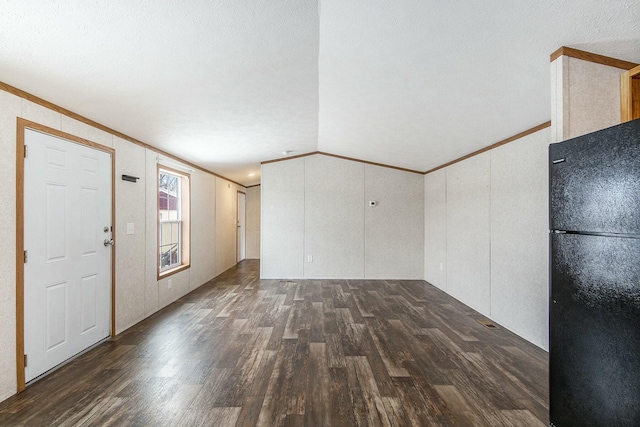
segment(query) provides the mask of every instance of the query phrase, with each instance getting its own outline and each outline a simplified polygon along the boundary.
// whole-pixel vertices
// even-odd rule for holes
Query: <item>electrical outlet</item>
[[[171,289],[172,287],[172,279],[168,279],[167,283],[168,289]]]

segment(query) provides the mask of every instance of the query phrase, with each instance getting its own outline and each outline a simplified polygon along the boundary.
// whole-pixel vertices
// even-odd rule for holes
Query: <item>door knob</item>
[[[110,246],[114,245],[114,243],[113,239],[105,239],[104,242],[103,241],[105,248],[106,246]]]

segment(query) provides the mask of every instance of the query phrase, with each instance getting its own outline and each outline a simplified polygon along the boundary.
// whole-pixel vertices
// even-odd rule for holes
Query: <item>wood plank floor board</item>
[[[225,408],[214,408],[194,410],[189,410],[185,411],[184,415],[171,424],[178,427],[205,427],[209,426],[224,427],[232,427],[236,425],[241,408],[227,407]]]
[[[338,308],[336,311],[338,329],[344,356],[360,356],[365,355],[365,350],[363,344],[365,328],[364,324],[356,323],[353,318],[351,310],[344,308]]]
[[[425,282],[402,280],[259,280],[259,261],[246,261],[27,387],[26,391],[0,403],[0,425],[5,426],[405,426],[535,426],[548,425],[548,354],[500,326],[490,330],[477,321],[485,317]]]
[[[361,426],[389,426],[388,419],[372,369],[366,356],[347,356],[347,380],[356,419],[356,425]]]
[[[408,377],[409,373],[402,366],[402,362],[414,360],[407,348],[401,345],[402,337],[398,334],[391,334],[389,326],[384,319],[374,319],[369,320],[367,324],[373,343],[390,377]]]
[[[254,374],[253,379],[245,394],[246,398],[251,397],[257,397],[264,398],[267,392],[270,382],[270,373],[272,373],[276,363],[278,352],[274,350],[264,350],[261,355],[260,364]]]
[[[329,374],[330,400],[329,404],[331,417],[331,425],[342,426],[355,426],[356,424],[354,408],[347,377],[346,360],[345,367],[332,368],[328,368]]]
[[[304,411],[305,416],[304,421],[305,425],[318,426],[328,425],[331,419],[330,410],[330,399],[329,395],[330,391],[329,382],[330,378],[328,369],[326,343],[310,343],[310,357],[308,366],[308,370],[304,374],[307,378],[307,386],[306,395],[310,397],[306,401],[306,407]]]
[[[335,310],[331,312],[328,312],[325,310],[322,315],[324,323],[322,327],[323,334],[338,334],[338,328],[336,318],[336,314]]]
[[[325,342],[324,331],[325,326],[325,322],[323,306],[322,302],[312,302],[309,308],[310,326],[310,342],[319,343]]]
[[[327,357],[327,366],[330,368],[342,368],[346,367],[346,360],[344,354],[341,338],[339,334],[326,334],[325,336]]]
[[[441,408],[444,402],[435,402],[430,399],[425,397],[417,388],[412,377],[399,377],[392,379],[394,385],[398,391],[398,400],[402,406],[403,416],[406,422],[404,425],[411,426],[432,426],[439,425],[438,418],[442,416]]]
[[[228,368],[212,368],[205,382],[198,393],[189,406],[189,408],[204,409],[215,407],[214,402],[217,400],[226,399],[228,392],[226,385],[229,381],[229,377],[233,374],[232,370]]]
[[[258,422],[259,417],[262,407],[264,399],[264,396],[247,396],[244,401],[236,423],[236,427],[249,427],[256,426]]]

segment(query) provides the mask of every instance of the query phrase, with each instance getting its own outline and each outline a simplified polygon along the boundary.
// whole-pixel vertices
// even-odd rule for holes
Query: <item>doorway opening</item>
[[[237,261],[238,263],[242,261],[246,258],[246,193],[239,191],[237,193]]]
[[[16,231],[16,348],[18,392],[23,391],[28,382],[39,377],[112,335],[115,330],[114,281],[114,175],[113,149],[19,118],[17,138]]]

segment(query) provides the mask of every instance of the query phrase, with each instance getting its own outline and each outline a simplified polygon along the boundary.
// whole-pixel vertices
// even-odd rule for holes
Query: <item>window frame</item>
[[[191,239],[190,218],[191,193],[190,174],[158,163],[156,177],[156,200],[157,204],[156,213],[157,222],[156,226],[157,238],[157,242],[155,250],[157,263],[156,267],[157,275],[157,281],[190,268],[190,243]],[[179,219],[176,221],[161,221],[160,216],[160,176],[162,172],[180,178],[179,201]],[[161,225],[173,222],[178,222],[179,226],[179,243],[180,263],[178,264],[161,269],[160,251],[161,243]]]

